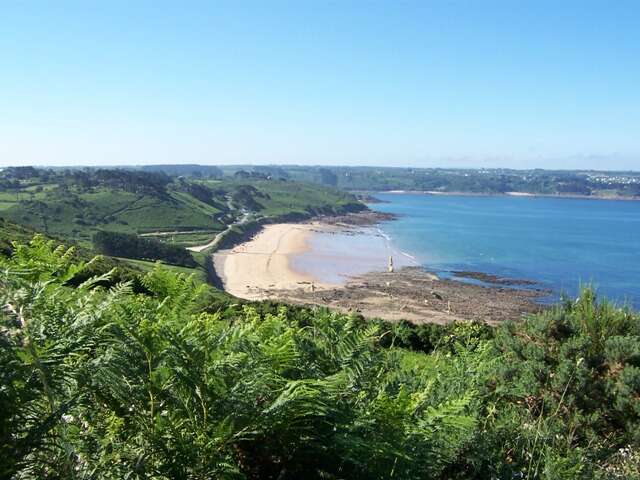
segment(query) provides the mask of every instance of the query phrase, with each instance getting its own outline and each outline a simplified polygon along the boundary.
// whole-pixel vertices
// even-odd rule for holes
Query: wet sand
[[[496,323],[506,320],[517,320],[524,314],[540,311],[543,307],[535,300],[548,292],[531,288],[521,289],[506,283],[491,285],[476,285],[453,280],[443,280],[422,268],[406,267],[406,263],[396,265],[393,273],[387,272],[384,250],[378,245],[368,250],[368,241],[373,245],[381,240],[372,228],[362,228],[361,218],[354,221],[358,226],[349,225],[350,219],[341,218],[339,222],[331,219],[322,222],[268,225],[252,239],[229,250],[214,253],[214,264],[227,292],[238,297],[250,300],[272,299],[290,303],[326,306],[342,311],[356,312],[368,317],[395,321],[403,319],[416,323],[434,322],[441,323],[464,319]],[[331,248],[321,248],[326,238]]]

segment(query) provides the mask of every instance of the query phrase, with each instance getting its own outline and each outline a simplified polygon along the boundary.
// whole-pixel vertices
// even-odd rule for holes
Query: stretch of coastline
[[[252,238],[230,249],[214,253],[215,269],[228,293],[247,300],[274,300],[297,304],[325,306],[338,310],[355,312],[368,317],[395,321],[403,319],[418,323],[430,322],[445,323],[456,320],[482,320],[491,323],[520,318],[524,314],[538,311],[543,307],[536,301],[544,292],[507,286],[503,280],[492,285],[481,285],[440,278],[418,266],[400,252],[393,251],[395,264],[392,272],[388,271],[387,256],[388,241],[373,224],[376,219],[357,214],[334,218],[327,218],[306,223],[268,224]],[[317,247],[326,241],[331,248]]]
[[[383,190],[375,193],[392,194],[408,194],[423,195],[446,196],[481,197],[499,197],[503,196],[520,197],[555,198],[599,200],[640,201],[640,196],[628,196],[612,194],[608,195],[593,195],[571,194],[553,194],[537,193],[513,191],[501,193],[487,193],[479,192],[455,191],[420,190]]]

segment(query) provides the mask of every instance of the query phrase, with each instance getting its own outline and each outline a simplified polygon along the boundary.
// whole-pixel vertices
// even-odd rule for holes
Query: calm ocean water
[[[407,266],[420,266],[419,262],[408,256],[402,254],[381,229],[365,227],[356,229],[350,232],[316,233],[308,240],[310,251],[295,255],[291,259],[291,264],[294,269],[303,273],[311,275],[320,281],[332,284],[342,284],[352,277],[372,271],[385,271],[388,267],[389,256],[393,256],[394,266],[398,267]]]
[[[371,208],[400,215],[398,220],[384,223],[381,228],[390,238],[395,247],[416,257],[419,262],[427,268],[445,274],[454,270],[472,270],[514,278],[535,280],[554,291],[556,296],[561,292],[574,296],[582,283],[592,283],[600,293],[620,303],[627,302],[640,309],[640,202],[503,196],[487,197],[457,196],[437,196],[413,194],[379,194],[375,196],[388,203],[372,204]]]

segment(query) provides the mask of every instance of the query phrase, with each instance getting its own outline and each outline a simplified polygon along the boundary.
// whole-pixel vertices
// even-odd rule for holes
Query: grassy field
[[[76,242],[86,245],[90,244],[92,235],[96,230],[101,229],[132,233],[158,232],[180,230],[203,230],[214,232],[222,230],[225,225],[211,220],[218,210],[184,194],[171,192],[165,196],[156,196],[129,192],[107,188],[95,188],[88,192],[80,191],[61,192],[55,191],[41,192],[36,200],[23,200],[19,202],[5,200],[6,194],[0,198],[0,208],[4,217],[37,230],[71,239]]]
[[[217,232],[218,231],[208,231],[200,233],[179,233],[172,235],[161,237],[154,237],[157,238],[161,238],[165,241],[173,244],[181,246],[188,247],[196,245],[202,245],[208,243]]]

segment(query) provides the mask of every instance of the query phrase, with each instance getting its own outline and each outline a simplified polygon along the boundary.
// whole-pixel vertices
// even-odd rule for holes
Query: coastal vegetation
[[[27,244],[15,243],[11,255],[0,257],[0,378],[0,477],[5,478],[438,478],[480,479],[639,478],[640,464],[640,319],[638,314],[597,299],[591,291],[517,323],[506,323],[496,328],[474,322],[458,322],[444,326],[373,321],[321,309],[233,301],[203,302],[207,286],[159,266],[143,275],[139,292],[128,281],[113,283],[110,272],[87,276],[98,260],[78,261],[77,252],[37,236]]]

